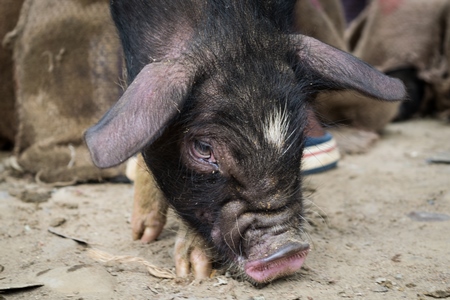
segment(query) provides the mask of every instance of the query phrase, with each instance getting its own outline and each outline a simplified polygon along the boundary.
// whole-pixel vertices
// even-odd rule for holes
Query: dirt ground
[[[126,255],[140,257],[157,266],[173,270],[172,253],[177,224],[173,216],[159,240],[149,245],[131,241],[130,219],[132,203],[132,184],[88,184],[56,188],[35,185],[30,179],[2,175],[0,186],[0,299],[284,299],[421,299],[450,298],[450,163],[450,124],[434,120],[416,120],[403,123],[389,125],[384,135],[367,154],[345,156],[336,170],[306,178],[305,191],[310,205],[308,229],[312,250],[302,270],[293,276],[274,282],[263,288],[255,288],[249,283],[236,280],[225,274],[201,281],[156,278],[150,275],[145,267],[138,263],[99,262],[90,256],[90,249],[99,249],[114,255]],[[448,163],[430,163],[430,158]]]

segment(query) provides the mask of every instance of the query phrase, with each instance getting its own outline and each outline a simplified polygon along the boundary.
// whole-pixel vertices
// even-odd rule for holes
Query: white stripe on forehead
[[[263,126],[264,130],[263,132],[267,141],[281,150],[287,138],[288,129],[289,125],[289,117],[287,113],[286,115],[286,110],[276,109],[264,120]]]

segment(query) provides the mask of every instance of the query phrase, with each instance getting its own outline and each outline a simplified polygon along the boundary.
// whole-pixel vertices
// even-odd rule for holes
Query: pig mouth
[[[257,284],[262,284],[267,283],[281,277],[285,277],[294,273],[301,268],[310,250],[309,244],[305,243],[299,243],[295,242],[284,246],[272,254],[265,258],[247,262],[244,267],[246,275]]]

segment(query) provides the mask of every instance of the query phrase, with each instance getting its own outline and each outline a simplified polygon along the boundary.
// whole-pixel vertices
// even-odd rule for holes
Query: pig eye
[[[217,162],[215,158],[214,157],[211,145],[207,143],[197,140],[196,139],[192,145],[192,153],[195,158],[198,159],[202,160],[209,163],[213,163],[216,164]]]

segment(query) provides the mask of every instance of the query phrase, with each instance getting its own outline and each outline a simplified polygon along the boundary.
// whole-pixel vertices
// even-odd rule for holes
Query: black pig
[[[353,89],[378,99],[398,100],[404,97],[404,88],[399,81],[387,77],[352,56],[305,36],[289,34],[290,14],[296,1],[252,0],[111,0],[111,10],[123,44],[130,85],[120,100],[98,123],[87,131],[86,140],[95,164],[100,167],[108,167],[122,163],[131,156],[141,151],[147,165],[167,200],[185,222],[213,249],[215,262],[234,267],[254,283],[263,283],[292,273],[300,268],[310,247],[302,238],[303,211],[300,169],[308,112],[315,95],[322,90]]]

